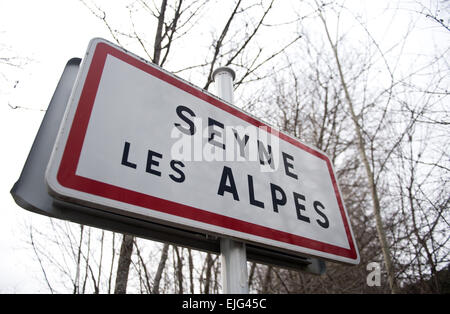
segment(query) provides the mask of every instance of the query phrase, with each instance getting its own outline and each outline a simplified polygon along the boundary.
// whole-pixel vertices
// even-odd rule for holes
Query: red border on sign
[[[81,94],[57,174],[57,180],[64,187],[125,203],[149,209],[240,232],[282,242],[355,260],[357,259],[357,255],[343,204],[329,158],[323,154],[305,145],[259,121],[180,80],[124,52],[105,43],[101,42],[96,45],[95,50]],[[350,249],[348,249],[300,236],[207,211],[123,188],[77,175],[76,171],[84,140],[106,59],[108,54],[113,56],[133,66],[215,106],[257,127],[265,127],[268,132],[315,156],[324,160],[327,164],[344,225]]]

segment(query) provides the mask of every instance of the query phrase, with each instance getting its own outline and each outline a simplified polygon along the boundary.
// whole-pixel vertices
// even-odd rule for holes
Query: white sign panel
[[[61,198],[120,214],[154,221],[192,230],[230,237],[284,251],[301,253],[353,264],[359,263],[359,255],[349,221],[329,158],[322,152],[278,131],[236,108],[110,43],[100,39],[93,39],[90,44],[71,96],[69,103],[47,171],[46,178],[50,192]]]

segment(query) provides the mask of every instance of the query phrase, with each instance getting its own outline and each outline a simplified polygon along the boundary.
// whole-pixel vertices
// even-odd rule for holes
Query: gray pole
[[[249,292],[248,287],[248,278],[246,252],[246,248],[245,243],[240,242],[227,238],[221,238],[220,242],[221,256],[222,278],[223,293],[228,294],[246,294]],[[213,72],[213,78],[216,84],[217,94],[220,98],[232,104],[233,102],[233,82],[235,77],[235,73],[231,68],[225,67],[220,67]]]

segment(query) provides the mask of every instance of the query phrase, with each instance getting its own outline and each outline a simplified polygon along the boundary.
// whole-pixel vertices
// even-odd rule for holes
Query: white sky
[[[111,36],[102,23],[96,18],[77,0],[27,0],[0,0],[0,52],[23,58],[21,69],[0,65],[0,71],[6,78],[0,76],[0,130],[1,142],[0,165],[0,255],[0,293],[23,292],[47,292],[46,287],[42,280],[39,265],[34,260],[34,254],[25,243],[28,237],[25,224],[38,225],[48,218],[28,212],[16,205],[9,192],[20,173],[44,114],[42,109],[46,109],[66,63],[71,57],[83,57],[89,40],[95,37],[101,37],[111,40]],[[12,109],[8,107],[8,102],[13,106],[22,106],[30,109]],[[104,1],[108,8],[116,1]],[[379,36],[385,36],[386,31],[380,31]],[[390,1],[382,1],[381,7]],[[18,80],[17,88],[12,88]],[[382,19],[377,22],[385,23]],[[140,51],[135,52],[144,56]],[[381,1],[369,1],[373,3]]]

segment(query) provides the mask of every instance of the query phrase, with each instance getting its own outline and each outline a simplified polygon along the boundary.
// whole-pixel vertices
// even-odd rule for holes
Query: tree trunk
[[[152,293],[155,294],[159,294],[159,288],[162,275],[165,265],[168,256],[168,252],[169,244],[165,243],[162,250],[161,255],[161,256],[157,271],[155,275],[155,279],[154,280]]]
[[[173,246],[174,252],[175,250],[177,260],[175,269],[176,271],[176,276],[178,284],[178,292],[179,294],[183,294],[184,289],[183,288],[183,263],[182,256],[183,252],[182,250],[180,255],[180,253],[177,246]]]
[[[119,257],[117,273],[116,278],[115,289],[114,294],[125,294],[126,292],[130,262],[131,264],[131,254],[132,256],[134,238],[133,236],[124,234]]]
[[[273,266],[268,266],[265,275],[264,280],[262,284],[261,292],[264,294],[265,294],[269,293],[271,281],[272,267]]]
[[[80,239],[78,248],[77,261],[76,273],[75,278],[74,285],[73,294],[79,294],[79,286],[80,270],[81,254],[81,250],[83,239],[84,225],[80,225]]]
[[[193,294],[195,293],[194,285],[193,268],[194,270],[193,260],[192,256],[191,249],[188,248],[188,255],[189,271],[190,289],[190,293]]]
[[[325,29],[328,40],[333,52],[342,86],[344,90],[346,100],[348,104],[358,141],[358,148],[360,156],[365,168],[372,199],[374,215],[376,220],[376,227],[387,271],[388,278],[391,291],[394,294],[399,292],[396,282],[390,251],[383,225],[381,216],[381,212],[378,194],[373,173],[365,150],[361,126],[359,125],[357,116],[354,110],[354,106],[348,90],[348,87],[344,77],[339,57],[338,58],[337,43],[335,45],[331,38],[325,19],[320,12],[319,16],[321,19]]]
[[[154,47],[154,51],[153,62],[159,66],[162,47],[162,30],[164,23],[166,7],[167,7],[167,0],[163,0],[161,5],[159,17],[158,15],[158,23],[157,30],[155,36]]]
[[[206,268],[205,283],[204,292],[205,294],[209,294],[210,293],[211,277],[211,269],[213,265],[213,261],[212,257],[210,253],[207,253],[206,261]]]

